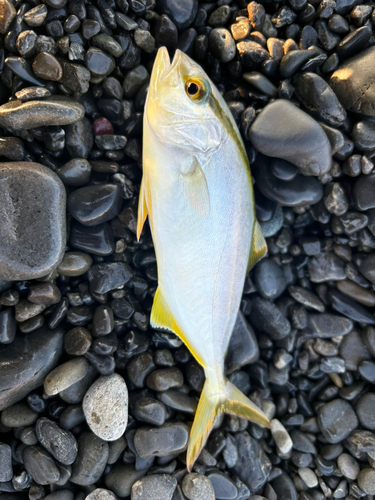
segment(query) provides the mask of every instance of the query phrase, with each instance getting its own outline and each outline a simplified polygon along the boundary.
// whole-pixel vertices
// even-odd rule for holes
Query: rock
[[[358,177],[354,184],[353,189],[353,196],[354,202],[358,210],[364,211],[375,207],[375,198],[374,194],[375,182],[375,174],[368,175],[362,175]]]
[[[0,163],[0,199],[4,201],[0,206],[0,219],[2,227],[2,237],[0,245],[0,279],[19,280],[38,278],[47,274],[56,268],[62,258],[65,245],[65,190],[59,178],[48,168],[34,162],[13,162],[11,163]],[[26,174],[29,182],[23,182]]]
[[[60,81],[62,84],[78,94],[85,94],[89,90],[89,86],[91,74],[89,70],[82,65],[77,63],[69,62],[62,62],[63,71],[63,75]]]
[[[65,185],[79,187],[88,183],[90,179],[91,173],[91,167],[90,163],[86,160],[82,158],[75,158],[69,161],[56,171],[56,172]]]
[[[220,62],[226,63],[230,61],[235,58],[236,52],[236,46],[231,34],[227,29],[219,27],[221,28],[216,28],[211,31],[209,37],[209,43],[211,50],[215,57],[217,57]]]
[[[113,441],[122,436],[126,428],[128,417],[128,391],[124,379],[116,373],[109,376],[102,376],[97,379],[89,389],[86,394],[83,401],[83,410],[88,424],[91,430],[102,439],[106,441]]]
[[[284,221],[284,216],[282,207],[277,207],[274,214],[270,220],[264,222],[260,222],[260,224],[263,236],[266,238],[273,236],[278,233],[282,226]]]
[[[172,500],[173,495],[177,485],[177,479],[172,476],[165,474],[156,474],[144,477],[143,477],[133,484],[131,494],[131,500],[149,500],[151,497],[154,500]]]
[[[106,223],[95,225],[97,226],[86,226],[82,225],[78,223],[73,223],[70,233],[69,243],[72,247],[92,254],[105,256],[113,253],[115,249],[115,245],[113,231],[110,225]]]
[[[325,312],[325,307],[322,301],[314,294],[308,290],[301,287],[295,286],[289,286],[288,290],[290,294],[296,301],[300,303],[306,307],[311,308],[320,312]]]
[[[89,485],[97,482],[103,473],[107,462],[109,451],[108,444],[93,433],[91,432],[84,432],[80,434],[78,441],[78,455],[72,466],[72,474],[70,478],[71,482],[82,486]]]
[[[325,122],[329,125],[339,127],[346,118],[346,113],[344,109],[341,105],[335,94],[323,78],[313,73],[306,72],[301,74],[294,79],[293,84],[297,95],[302,104],[310,113],[314,117]]]
[[[44,389],[47,395],[51,396],[55,395],[68,388],[83,378],[87,372],[89,365],[85,358],[79,357],[78,358],[74,358],[60,365],[49,373],[46,377],[44,383]]]
[[[114,289],[122,287],[125,284],[133,277],[133,271],[127,264],[120,262],[106,262],[108,263],[97,264],[91,267],[88,272],[88,278],[90,285],[90,289],[95,293],[102,294]]]
[[[335,399],[323,405],[318,411],[318,423],[320,430],[327,441],[334,444],[338,443],[348,437],[353,430],[358,426],[358,420],[356,415],[350,404],[347,401],[339,399]]]
[[[120,57],[123,52],[121,45],[113,38],[107,34],[101,33],[96,35],[91,39],[91,43],[100,49],[101,49],[114,57]]]
[[[215,469],[206,474],[212,484],[214,491],[216,499],[223,499],[234,500],[238,498],[238,494],[239,492],[235,484],[228,476],[217,469]]]
[[[255,267],[254,274],[254,279],[257,289],[262,296],[267,299],[274,299],[282,294],[286,286],[286,281],[284,273],[280,267],[270,259],[264,259]]]
[[[23,143],[21,139],[14,137],[5,137],[0,139],[0,156],[3,156],[11,160],[24,160],[25,151]]]
[[[338,256],[333,253],[327,252],[312,258],[308,263],[308,268],[311,281],[315,283],[320,283],[331,280],[342,280],[346,278],[344,267],[344,261],[339,258]]]
[[[134,403],[133,412],[133,416],[138,420],[142,422],[148,423],[152,425],[160,426],[164,424],[166,417],[166,410],[165,405],[161,402],[156,400],[149,397],[141,397]]]
[[[97,488],[90,492],[86,497],[85,500],[116,500],[116,496],[112,491],[102,488]]]
[[[35,304],[26,300],[21,300],[16,304],[15,309],[15,319],[19,322],[23,322],[28,320],[34,317],[45,310],[45,305]]]
[[[374,57],[375,51],[375,47],[370,47],[344,62],[331,76],[329,83],[341,103],[346,110],[362,114],[368,116],[375,116],[375,84],[374,68],[375,62]]]
[[[14,341],[16,335],[17,325],[14,314],[12,308],[8,308],[4,309],[0,312],[0,344],[8,344]]]
[[[371,468],[366,468],[362,469],[358,476],[358,485],[362,491],[366,494],[371,495],[375,494],[375,470]]]
[[[369,280],[373,283],[375,283],[375,271],[374,266],[375,258],[375,254],[371,253],[371,254],[366,255],[366,257],[362,260],[360,265],[359,268],[364,277]]]
[[[271,82],[271,81],[262,74],[256,71],[251,71],[253,72],[244,73],[242,76],[245,81],[249,83],[263,94],[270,97],[276,97],[277,93],[277,89]]]
[[[288,433],[285,428],[278,419],[272,419],[270,428],[272,436],[273,437],[278,448],[282,454],[287,455],[292,449],[293,443]]]
[[[32,64],[32,68],[36,76],[44,80],[57,81],[61,80],[63,75],[63,71],[61,66],[58,60],[51,54],[47,52],[40,52],[35,58]]]
[[[331,338],[348,334],[353,328],[353,323],[350,319],[344,318],[340,316],[327,313],[320,314],[311,314],[309,317],[309,326],[314,335],[321,338]]]
[[[134,41],[137,46],[141,48],[144,52],[148,53],[152,53],[155,49],[155,40],[153,36],[151,35],[150,31],[141,29],[136,29],[134,33]]]
[[[40,446],[28,446],[24,448],[22,455],[23,463],[27,472],[36,483],[40,485],[50,485],[58,482],[60,478],[60,471],[57,465],[54,461],[49,453]]]
[[[114,184],[104,184],[100,185],[88,186],[79,189],[70,194],[67,205],[69,211],[73,217],[81,223],[88,226],[93,226],[110,220],[120,213],[122,205],[122,191],[121,186]]]
[[[4,35],[8,32],[8,28],[9,28],[12,21],[16,15],[16,10],[12,3],[8,0],[1,0],[0,3],[0,33]]]
[[[70,155],[75,159],[70,161],[77,161],[76,158],[88,158],[90,152],[93,146],[94,140],[92,130],[92,126],[89,120],[85,117],[73,124],[66,126],[66,147]],[[76,186],[79,184],[73,184]]]
[[[353,140],[357,149],[364,152],[371,152],[375,147],[374,134],[375,136],[375,124],[368,120],[360,121],[355,124],[352,131]]]
[[[67,125],[75,123],[83,118],[84,114],[84,109],[82,105],[66,97],[59,99],[55,96],[42,100],[23,102],[19,100],[11,101],[0,106],[0,126],[17,130],[27,130],[45,126],[52,126]]]
[[[12,461],[12,455],[11,448],[8,444],[0,443],[0,482],[6,482],[11,480],[13,476]]]
[[[162,457],[181,452],[185,450],[187,446],[188,436],[188,427],[184,424],[179,422],[177,423],[168,423],[158,428],[142,427],[137,429],[134,439],[134,444],[137,452],[141,458],[149,458],[153,456]]]
[[[132,487],[135,482],[146,474],[146,470],[136,470],[134,465],[126,465],[121,463],[117,463],[112,469],[105,477],[105,485],[119,497],[121,498],[125,497],[129,497],[131,493]]]
[[[375,382],[375,364],[374,362],[365,360],[360,363],[358,367],[358,371],[362,378],[372,384],[374,384]]]
[[[296,207],[301,207],[309,205],[313,205],[321,200],[323,196],[323,191],[322,186],[318,180],[313,178],[309,178],[304,175],[297,174],[291,181],[283,181],[277,178],[272,172],[270,166],[272,159],[261,154],[258,154],[254,164],[252,166],[252,172],[257,183],[259,191],[267,198],[283,206]],[[279,216],[283,214],[281,214],[276,211],[275,215],[280,223],[276,227],[281,227],[283,219]],[[267,223],[262,223],[262,230],[270,221]],[[269,138],[267,143],[270,144]]]
[[[250,318],[255,327],[262,331],[265,331],[274,340],[278,340],[287,336],[291,330],[291,326],[288,320],[277,307],[276,305],[269,301],[260,297],[256,297],[252,302],[252,307],[250,315]]]
[[[348,479],[352,480],[356,480],[360,471],[359,463],[350,455],[346,453],[342,453],[337,459],[337,464],[340,471],[343,476]]]
[[[49,306],[58,303],[61,299],[61,293],[59,289],[56,285],[49,283],[39,283],[31,286],[29,290],[28,301],[36,304],[40,304],[45,306]]]
[[[146,383],[149,388],[154,391],[165,391],[169,389],[182,386],[184,380],[183,375],[180,369],[176,367],[154,370],[147,378]]]
[[[70,404],[76,404],[81,403],[83,399],[85,394],[94,381],[98,376],[98,371],[94,367],[90,365],[84,377],[68,388],[60,392],[59,395],[64,401]]]
[[[226,373],[228,374],[233,372],[245,365],[253,363],[259,359],[259,348],[255,333],[250,325],[241,311],[239,311],[235,325],[232,332],[225,361]]]
[[[361,323],[373,325],[375,324],[375,317],[364,307],[354,300],[348,297],[333,288],[332,290],[329,290],[328,297],[331,303],[332,308],[337,311],[341,313],[354,321]]]
[[[189,473],[184,476],[182,483],[182,490],[186,497],[190,500],[215,500],[215,493],[212,484],[209,479],[205,476],[200,474],[194,473]]]
[[[298,470],[298,473],[301,478],[308,488],[313,488],[318,486],[318,480],[317,476],[313,470],[307,467],[303,467]]]
[[[166,14],[173,22],[179,30],[183,30],[189,27],[193,22],[197,13],[198,7],[198,0],[161,0],[159,8],[162,14]]]
[[[253,144],[262,154],[272,157],[277,157],[289,161],[300,168],[305,175],[320,175],[325,173],[331,168],[331,148],[327,137],[320,126],[308,115],[285,99],[279,99],[267,105],[258,116],[251,126],[250,131],[250,139]],[[293,141],[289,140],[293,136]]]
[[[44,21],[47,15],[48,11],[46,5],[42,4],[40,4],[26,12],[23,17],[28,26],[32,27],[36,27],[41,25]]]
[[[40,443],[56,460],[65,465],[70,465],[75,461],[78,451],[78,446],[75,437],[68,431],[62,429],[54,422],[42,416],[37,422],[35,428],[36,435]]]
[[[297,500],[297,492],[293,482],[289,476],[283,471],[278,477],[270,482],[277,496],[277,500]]]
[[[52,331],[45,327],[23,336],[18,336],[10,345],[4,346],[0,346],[0,411],[23,399],[30,392],[42,385],[45,377],[56,365],[62,353],[63,341],[63,330],[59,328]]]
[[[86,54],[85,59],[85,63],[87,67],[90,71],[93,76],[98,77],[104,77],[110,74],[114,70],[115,66],[115,62],[114,58],[110,55],[95,47],[90,47]]]
[[[194,398],[184,393],[174,389],[157,394],[158,399],[170,408],[179,412],[186,413],[194,415],[197,407],[197,400]]]
[[[79,276],[87,272],[91,266],[93,262],[92,258],[88,254],[81,252],[76,251],[74,252],[66,252],[61,262],[57,268],[58,274],[62,276]]]
[[[363,361],[367,361],[371,360],[371,355],[366,346],[366,341],[356,330],[352,330],[349,334],[345,336],[340,344],[339,351],[341,358],[345,360],[345,365],[347,370],[354,371],[358,370],[359,364]]]

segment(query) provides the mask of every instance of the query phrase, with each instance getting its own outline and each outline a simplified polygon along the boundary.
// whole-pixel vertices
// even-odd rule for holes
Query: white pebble
[[[292,450],[293,444],[289,434],[279,420],[273,419],[271,422],[270,430],[278,448],[283,455],[288,454]]]
[[[298,470],[299,475],[304,482],[308,488],[313,488],[317,486],[318,484],[318,480],[316,475],[314,471],[311,469],[307,467],[303,467]]]

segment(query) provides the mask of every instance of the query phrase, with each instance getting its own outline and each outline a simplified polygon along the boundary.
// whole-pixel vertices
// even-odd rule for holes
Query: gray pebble
[[[60,365],[47,375],[44,382],[44,389],[49,396],[55,395],[66,389],[67,389],[80,380],[86,375],[89,365],[85,358],[81,357],[77,357]]]
[[[138,454],[142,458],[149,458],[153,456],[161,457],[170,455],[174,453],[181,452],[185,450],[187,446],[188,436],[188,429],[186,425],[182,423],[168,423],[158,428],[154,428],[142,427],[137,429],[134,440],[134,444]]]
[[[358,426],[358,419],[351,405],[346,401],[339,399],[335,399],[319,408],[318,413],[318,424],[322,433],[328,442],[334,444],[339,442],[348,437],[353,430]]]
[[[99,480],[103,473],[107,462],[109,451],[108,444],[93,433],[91,432],[85,432],[80,435],[78,441],[78,455],[72,466],[72,474],[70,480],[71,482],[82,486],[91,485]]]
[[[143,477],[134,483],[132,487],[131,500],[148,500],[151,498],[154,500],[172,500],[177,484],[177,479],[172,476],[165,474],[157,474]]]
[[[337,459],[337,464],[340,471],[344,477],[350,480],[356,480],[360,471],[360,467],[358,463],[352,456],[347,453],[342,453]]]
[[[200,474],[195,473],[191,473],[184,476],[182,483],[182,489],[184,493],[189,500],[215,500],[215,493],[212,484],[208,478]]]

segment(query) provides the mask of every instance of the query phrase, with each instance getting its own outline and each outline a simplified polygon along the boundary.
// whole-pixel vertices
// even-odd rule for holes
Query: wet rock
[[[315,283],[319,283],[331,280],[342,280],[346,278],[344,267],[344,263],[339,257],[332,253],[327,252],[320,255],[311,259],[308,264],[308,267],[311,281]]]
[[[250,138],[255,147],[264,155],[281,158],[290,162],[299,167],[305,175],[320,175],[327,172],[331,166],[331,150],[329,142],[321,127],[308,115],[286,100],[282,99],[267,105],[258,116],[250,128]],[[294,140],[290,141],[291,136]]]
[[[44,80],[57,81],[61,80],[63,73],[62,67],[58,61],[53,55],[46,52],[40,52],[35,58],[32,64],[32,68],[36,76]]]
[[[88,425],[93,432],[102,439],[106,441],[114,441],[123,435],[127,424],[128,416],[128,391],[124,379],[117,373],[112,375],[99,377],[90,388],[85,395],[83,402],[83,409]]]
[[[100,224],[93,226],[85,226],[78,223],[74,223],[71,229],[69,242],[72,247],[92,254],[105,256],[114,253],[115,247],[113,231],[110,225],[106,223]]]
[[[87,67],[90,71],[93,76],[98,77],[104,77],[110,74],[114,70],[115,66],[115,62],[114,58],[110,55],[95,47],[90,47],[86,54],[85,59],[85,63]]]
[[[346,401],[340,399],[336,399],[324,405],[318,410],[318,423],[320,430],[328,442],[334,444],[339,442],[348,437],[353,430],[358,426],[358,420],[356,415],[350,404]]]
[[[69,465],[73,463],[77,457],[78,447],[75,437],[68,431],[62,429],[54,422],[42,416],[38,421],[35,427],[36,436],[41,444],[56,460],[65,465]]]
[[[100,294],[122,287],[125,284],[133,277],[133,271],[127,264],[120,262],[107,262],[109,263],[97,264],[91,267],[88,272],[88,277],[90,285],[90,289],[94,292]]]
[[[137,429],[134,439],[134,444],[137,452],[141,458],[149,458],[153,456],[164,457],[176,453],[184,451],[187,447],[188,435],[188,429],[186,425],[182,423],[168,423],[158,428],[140,427],[142,428]]]
[[[52,331],[44,327],[25,336],[17,337],[9,346],[0,346],[0,408],[1,410],[19,401],[33,390],[42,385],[45,377],[56,365],[62,353],[63,339],[63,329],[57,329]]]
[[[87,372],[89,365],[85,358],[78,357],[64,363],[53,370],[46,376],[44,383],[44,391],[50,396],[57,394],[73,385],[84,377]]]
[[[296,301],[300,303],[306,307],[311,308],[320,312],[325,312],[325,307],[322,301],[314,294],[308,290],[297,286],[289,286],[288,290],[290,294]]]
[[[259,292],[263,297],[271,300],[276,298],[282,294],[286,286],[286,281],[285,276],[281,268],[271,260],[265,259],[260,262],[255,268],[254,273],[254,280]]]
[[[176,367],[172,367],[153,371],[148,377],[146,382],[148,387],[152,390],[157,391],[165,391],[169,389],[177,387],[181,387],[183,383],[183,375],[180,369]]]
[[[85,432],[80,435],[78,441],[78,456],[72,466],[72,474],[70,478],[71,482],[82,486],[89,485],[97,482],[102,475],[107,462],[109,451],[108,444],[103,440],[91,432]]]
[[[281,339],[288,335],[291,330],[291,326],[288,320],[277,307],[274,303],[262,298],[258,297],[252,301],[252,309],[250,315],[251,321],[256,328],[269,334],[272,339],[276,340]]]
[[[122,202],[122,190],[119,185],[111,184],[105,184],[97,186],[89,186],[81,188],[75,191],[69,196],[67,205],[69,211],[73,216],[77,220],[81,223],[88,226],[94,226],[112,219],[121,212]]]
[[[56,171],[57,175],[58,175],[65,185],[77,187],[83,186],[89,182],[91,174],[91,167],[90,163],[86,160],[82,158],[75,158],[69,161]]]
[[[243,64],[246,68],[255,69],[264,61],[267,61],[270,57],[268,51],[259,44],[253,41],[246,40],[241,42],[237,43],[237,50]]]
[[[177,479],[172,476],[165,474],[156,474],[141,478],[133,484],[131,495],[132,500],[147,500],[152,497],[155,500],[172,500],[177,484]]]
[[[2,221],[3,235],[0,246],[0,275],[2,279],[19,280],[41,277],[56,268],[62,258],[65,242],[65,190],[60,180],[51,170],[41,165],[30,162],[0,163],[0,191],[3,202],[0,207],[0,217]],[[26,174],[29,182],[23,182]]]
[[[88,158],[90,152],[92,148],[94,141],[92,130],[92,126],[90,122],[87,118],[83,118],[75,123],[67,126],[66,129],[66,147],[71,157],[76,158]]]
[[[334,337],[348,334],[353,328],[353,323],[350,319],[340,316],[327,313],[321,314],[311,314],[309,317],[309,325],[314,335],[318,337],[325,338],[332,338]]]
[[[242,366],[253,363],[259,359],[259,349],[257,339],[252,328],[241,311],[239,311],[229,344],[225,361],[226,373],[231,373],[233,372]]]
[[[197,13],[198,7],[198,0],[184,0],[184,3],[177,0],[161,0],[160,5],[160,9],[162,14],[166,14],[173,22],[179,30],[183,30],[189,27],[192,23]]]
[[[2,411],[1,418],[1,423],[6,426],[11,428],[15,427],[25,427],[30,426],[35,423],[38,418],[38,414],[31,409],[26,405],[22,403],[17,403],[13,405],[6,408]]]
[[[362,260],[359,268],[363,276],[373,283],[375,283],[375,270],[374,268],[375,254],[371,253],[371,254],[366,255],[366,257]]]

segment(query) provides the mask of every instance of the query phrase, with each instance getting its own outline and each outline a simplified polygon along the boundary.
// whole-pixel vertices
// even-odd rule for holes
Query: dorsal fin
[[[204,364],[200,357],[185,335],[182,330],[179,326],[170,309],[162,293],[160,286],[159,286],[155,294],[151,315],[150,322],[152,327],[156,328],[160,328],[168,330],[177,335],[185,344],[196,359],[201,365],[205,365]]]
[[[267,254],[267,245],[259,224],[256,220],[254,227],[252,242],[248,264],[247,272],[249,272],[254,265]]]
[[[143,174],[140,190],[139,196],[138,207],[137,230],[137,240],[139,241],[142,231],[145,222],[149,212],[150,208],[150,196],[149,192],[147,179],[145,174]]]

